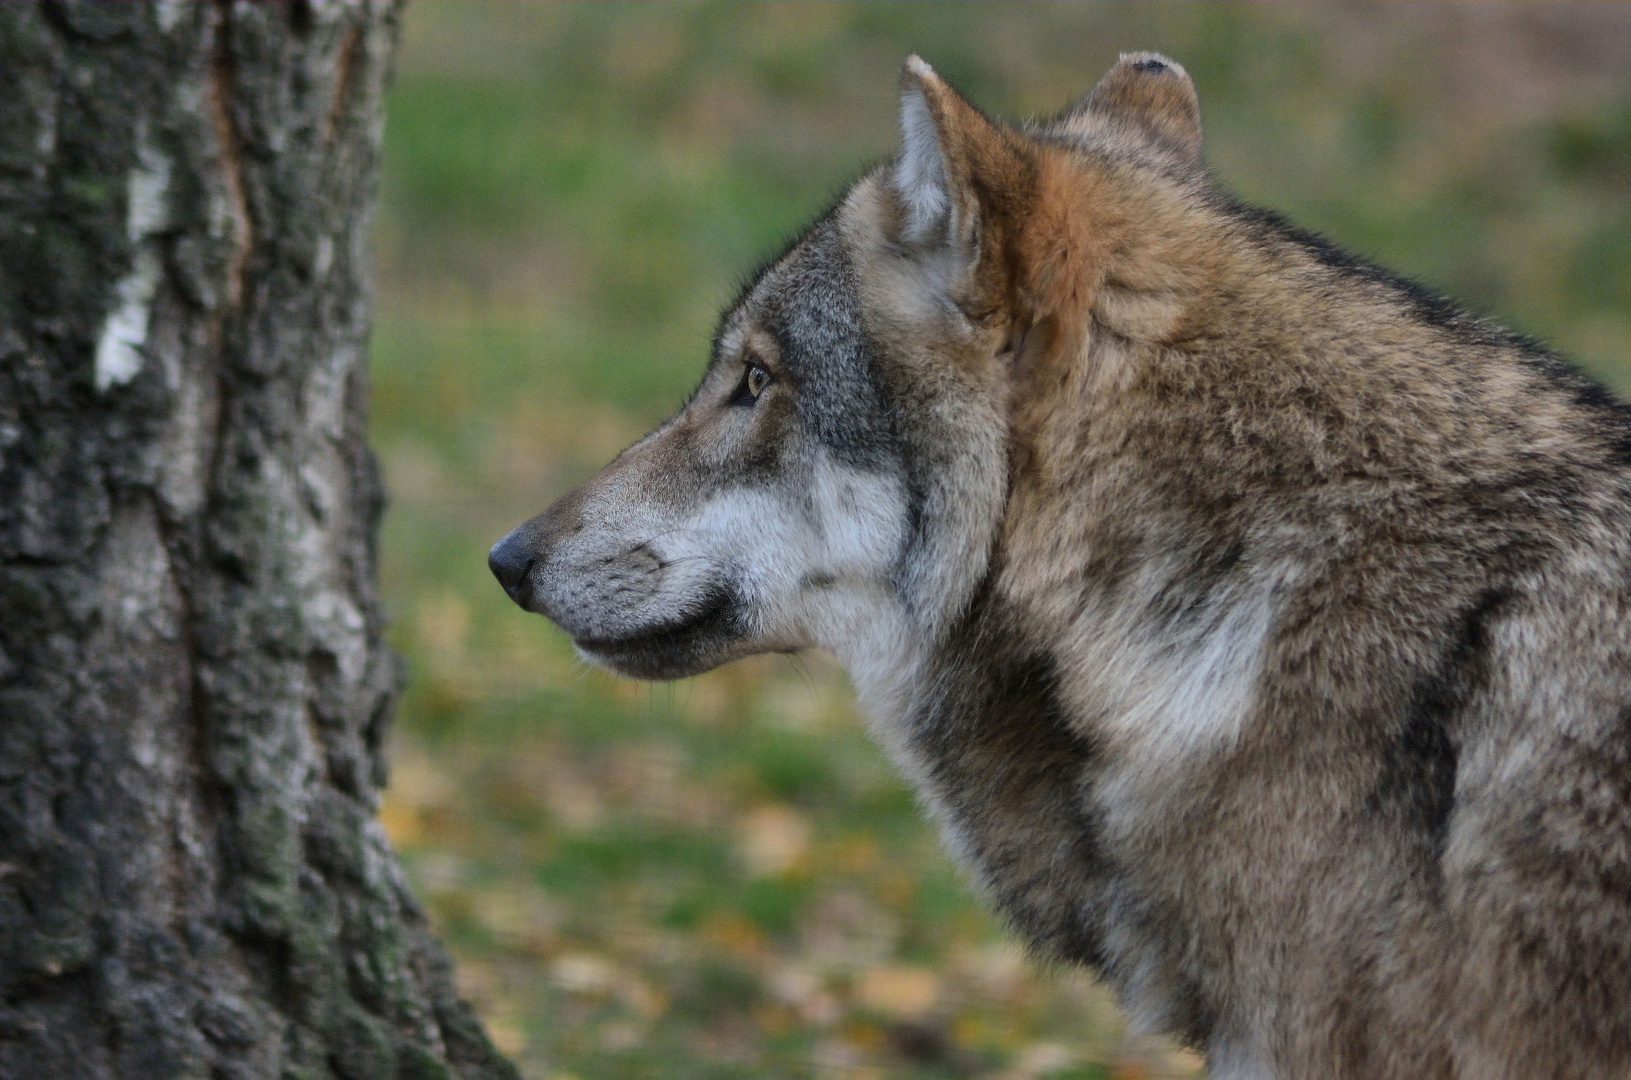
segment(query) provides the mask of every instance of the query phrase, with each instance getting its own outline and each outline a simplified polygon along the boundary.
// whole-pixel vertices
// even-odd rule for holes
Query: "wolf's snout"
[[[530,592],[528,578],[534,562],[534,555],[527,538],[521,535],[521,530],[516,530],[498,541],[490,551],[488,561],[489,567],[509,597],[523,607],[527,606]]]
[[[546,608],[548,587],[541,579],[546,576],[545,566],[564,541],[583,527],[580,512],[588,484],[559,498],[541,514],[519,525],[497,542],[490,550],[488,562],[490,569],[509,597],[524,609],[560,621],[555,613]]]

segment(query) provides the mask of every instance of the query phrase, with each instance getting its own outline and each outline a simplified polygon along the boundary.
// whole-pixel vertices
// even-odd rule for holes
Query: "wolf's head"
[[[1192,85],[1181,67],[1151,53],[1124,57],[1084,100],[1050,125],[1024,132],[987,120],[915,56],[902,73],[900,155],[862,178],[750,286],[722,319],[702,383],[680,413],[493,547],[489,565],[514,601],[559,623],[590,661],[632,677],[680,678],[753,653],[826,647],[852,667],[931,643],[964,611],[991,567],[1014,474],[1029,468],[1024,431],[1038,422],[1028,402],[1047,398],[1051,357],[1080,348],[1095,295],[1129,285],[1105,280],[1111,252],[1126,242],[1126,200],[1151,198],[1200,179],[1198,110]],[[1130,325],[1161,314],[1123,304]]]

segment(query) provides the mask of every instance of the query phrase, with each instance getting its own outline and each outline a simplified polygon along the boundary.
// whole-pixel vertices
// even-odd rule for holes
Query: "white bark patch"
[[[159,27],[165,33],[170,33],[178,24],[187,5],[184,0],[159,0],[156,6],[156,16]]]
[[[136,249],[131,270],[116,286],[117,305],[106,321],[97,346],[95,361],[95,386],[99,392],[131,381],[142,369],[152,304],[162,272],[161,258],[150,238],[168,225],[168,194],[171,178],[170,160],[150,147],[143,131],[137,136],[139,165],[130,174],[127,190],[127,235]]]
[[[345,400],[347,379],[358,362],[358,351],[351,345],[337,347],[326,363],[313,365],[304,388],[303,400],[307,430],[320,439],[341,442],[345,436]]]
[[[137,252],[132,270],[117,286],[118,306],[105,324],[97,346],[95,361],[95,385],[98,391],[105,391],[113,386],[128,383],[139,373],[143,363],[142,348],[146,341],[152,301],[156,292],[161,270],[160,261],[156,252],[144,247]]]
[[[132,243],[139,243],[169,224],[168,203],[167,196],[171,181],[171,164],[168,158],[154,150],[143,137],[138,137],[138,167],[132,170],[127,187],[127,235]]]

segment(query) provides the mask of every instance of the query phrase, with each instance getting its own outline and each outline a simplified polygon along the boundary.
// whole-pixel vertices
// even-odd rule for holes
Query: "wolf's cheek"
[[[763,529],[758,536],[777,538],[743,554],[742,564],[755,570],[743,576],[753,590],[759,632],[766,648],[787,649],[820,646],[843,657],[855,641],[860,626],[892,621],[900,602],[894,585],[909,529],[910,505],[904,480],[896,469],[867,470],[846,466],[821,452],[796,498],[782,500],[774,529]]]
[[[718,491],[693,514],[652,543],[654,548],[677,570],[700,577],[695,584],[727,582],[740,599],[740,644],[752,651],[787,651],[813,646],[836,648],[834,618],[863,599],[868,605],[892,597],[891,582],[905,541],[909,511],[904,482],[895,472],[862,470],[836,463],[825,452],[815,449],[795,473]],[[839,621],[853,622],[853,612]]]
[[[656,542],[664,558],[691,588],[708,587],[707,583],[728,582],[739,601],[739,633],[760,651],[798,647],[803,643],[785,640],[777,613],[784,598],[795,590],[800,567],[810,562],[810,531],[796,509],[790,492],[771,484],[730,487],[711,496],[694,514],[678,524]]]

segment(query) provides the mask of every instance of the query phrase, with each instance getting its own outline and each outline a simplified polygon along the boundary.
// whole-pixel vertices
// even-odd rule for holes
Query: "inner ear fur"
[[[1117,64],[1106,73],[1072,112],[1089,112],[1109,121],[1130,125],[1149,135],[1190,164],[1200,164],[1201,130],[1198,98],[1192,81],[1182,66],[1161,54],[1152,52],[1123,53]]]
[[[1094,225],[1098,200],[1087,189],[1092,186],[1063,150],[988,119],[915,54],[903,64],[901,104],[902,146],[892,185],[901,206],[895,237],[908,249],[926,252],[946,251],[970,257],[970,295],[957,298],[969,314],[984,318],[1007,316],[1021,328],[1044,319],[1063,320],[1062,330],[1073,330],[1090,307],[1109,242],[1102,221]],[[1102,133],[1117,132],[1190,165],[1200,165],[1201,128],[1195,87],[1181,65],[1154,52],[1126,53],[1067,116],[1081,116]]]
[[[1033,145],[1024,136],[987,118],[915,54],[907,59],[902,71],[902,150],[894,185],[904,204],[903,240],[924,246],[960,248],[971,254],[983,247],[989,227],[1018,206],[1035,186],[1036,161]]]
[[[897,167],[895,188],[902,204],[899,237],[908,247],[936,250],[950,248],[971,257],[968,295],[957,298],[968,314],[982,321],[1008,321],[1022,327],[1055,314],[1077,296],[1089,244],[1083,231],[1085,211],[1070,168],[1059,151],[987,118],[917,56],[908,58],[902,73],[902,156]]]

